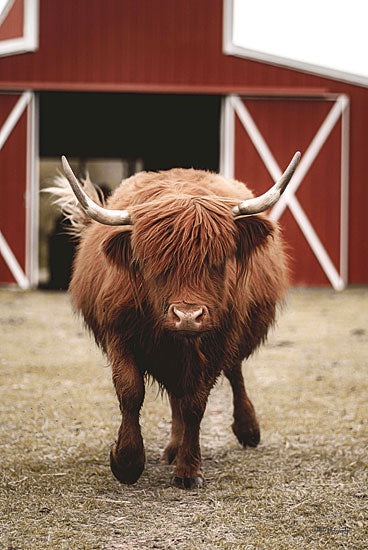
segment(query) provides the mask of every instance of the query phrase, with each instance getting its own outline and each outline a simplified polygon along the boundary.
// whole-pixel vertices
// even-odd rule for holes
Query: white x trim
[[[348,187],[349,165],[349,98],[344,94],[328,98],[334,102],[332,107],[304,154],[296,171],[285,192],[270,214],[273,219],[279,220],[286,207],[288,206],[325,273],[335,290],[341,290],[347,285],[348,271]],[[341,115],[342,120],[341,143],[341,188],[340,211],[340,271],[338,272],[295,195],[297,190]],[[262,135],[241,98],[235,95],[226,97],[222,113],[222,135],[221,168],[222,173],[228,177],[234,177],[234,166],[235,112],[254,145],[274,181],[278,180],[282,174],[281,170]]]
[[[31,91],[26,91],[20,97],[0,129],[0,151],[28,106],[31,108],[28,112],[27,151],[27,186],[26,195],[27,209],[26,213],[27,221],[26,220],[28,239],[26,254],[26,265],[31,269],[27,269],[32,280],[35,270],[34,265],[33,252],[30,252],[30,248],[34,247],[34,231],[30,231],[30,227],[33,222],[34,215],[37,210],[37,204],[32,204],[34,192],[33,188],[35,184],[33,161],[34,157],[34,140],[31,134],[33,131],[35,115],[34,100],[34,96]],[[18,285],[23,289],[28,289],[33,282],[24,272],[17,259],[6,240],[3,233],[0,230],[0,253],[8,266]]]
[[[8,244],[1,231],[0,232],[0,252],[8,266],[20,288],[24,289],[28,289],[30,286],[29,280],[24,273],[14,254]]]

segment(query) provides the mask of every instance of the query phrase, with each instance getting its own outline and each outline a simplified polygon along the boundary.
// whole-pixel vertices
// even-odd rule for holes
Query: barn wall
[[[350,283],[368,283],[368,247],[365,206],[368,202],[368,187],[365,181],[365,156],[367,148],[366,129],[368,125],[368,90],[363,88],[287,69],[222,55],[222,0],[154,0],[110,0],[106,3],[99,0],[64,0],[40,0],[40,46],[37,52],[0,59],[0,89],[29,88],[43,90],[186,92],[193,93],[267,92],[293,89],[296,93],[322,91],[345,93],[351,98],[351,109],[350,266]]]
[[[138,0],[110,0],[106,3],[99,0],[63,0],[40,0],[40,33],[39,50],[34,53],[0,59],[0,86],[9,88],[15,85],[40,89],[128,91],[188,91],[228,92],[255,89],[284,88],[317,89],[346,88],[344,84],[333,83],[329,80],[282,68],[228,56],[222,55],[222,0]]]

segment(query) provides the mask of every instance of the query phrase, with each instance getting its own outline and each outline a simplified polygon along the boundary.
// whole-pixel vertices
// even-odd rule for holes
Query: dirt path
[[[67,295],[60,293],[0,291],[0,442],[2,466],[0,480],[0,546],[9,549],[208,549],[254,549],[337,548],[362,549],[368,547],[368,404],[368,289],[352,289],[339,294],[329,290],[293,290],[267,345],[244,366],[248,389],[258,414],[262,432],[262,442],[256,450],[242,450],[231,433],[231,397],[227,380],[221,380],[213,392],[202,426],[202,447],[206,484],[202,490],[187,492],[172,488],[169,483],[172,467],[159,464],[160,454],[170,430],[168,400],[157,395],[156,386],[148,388],[142,419],[147,458],[146,469],[138,483],[131,487],[119,486],[109,471],[108,454],[119,424],[119,412],[105,360],[85,334],[79,321],[71,316]]]

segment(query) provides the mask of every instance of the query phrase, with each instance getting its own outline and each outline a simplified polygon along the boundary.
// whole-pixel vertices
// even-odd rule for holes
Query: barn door
[[[37,156],[36,141],[37,132],[36,105],[36,98],[32,92],[27,91],[23,93],[0,93],[0,186],[1,190],[0,213],[0,284],[16,284],[23,288],[28,288],[37,284],[38,280],[38,187],[36,154]]]
[[[349,99],[344,95],[319,98],[267,97],[257,98],[230,96],[224,99],[222,118],[221,169],[223,174],[246,182],[257,195],[267,190],[280,176],[296,150],[302,151],[302,159],[292,180],[283,196],[270,212],[271,217],[280,222],[290,253],[293,283],[301,285],[331,285],[339,291],[348,283],[348,183]]]

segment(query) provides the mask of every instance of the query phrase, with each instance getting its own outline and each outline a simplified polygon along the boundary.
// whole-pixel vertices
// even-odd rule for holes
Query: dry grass
[[[222,380],[214,390],[202,427],[202,445],[206,483],[203,490],[187,492],[169,487],[171,467],[160,465],[159,456],[169,434],[169,412],[166,398],[162,399],[154,386],[148,390],[142,420],[148,461],[142,479],[133,487],[120,486],[109,471],[108,454],[119,424],[119,413],[105,361],[81,328],[81,323],[71,316],[67,295],[60,293],[0,291],[0,440],[2,465],[0,483],[0,547],[7,549],[213,549],[262,549],[329,548],[363,549],[368,547],[368,471],[367,467],[368,419],[367,393],[368,385],[368,289],[352,289],[339,294],[329,290],[294,290],[269,343],[245,367],[247,385],[261,421],[262,442],[256,450],[241,450],[231,432],[231,399],[227,382]]]

